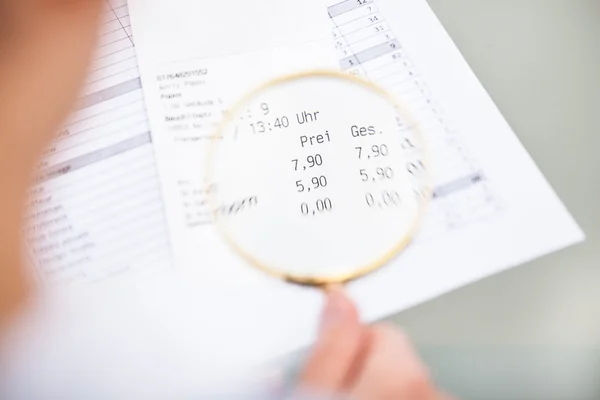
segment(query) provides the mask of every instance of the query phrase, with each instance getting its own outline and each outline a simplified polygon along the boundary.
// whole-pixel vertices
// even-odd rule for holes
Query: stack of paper
[[[43,279],[53,282],[106,279],[117,273],[175,268],[200,290],[208,288],[234,292],[230,300],[262,307],[252,324],[244,325],[244,336],[273,357],[308,343],[313,335],[322,297],[318,291],[291,286],[255,271],[228,248],[211,225],[202,181],[207,139],[229,103],[259,83],[284,73],[317,68],[336,68],[380,84],[404,102],[423,125],[432,149],[436,182],[434,197],[422,234],[410,249],[383,270],[348,287],[368,321],[383,317],[482,278],[583,240],[582,233],[518,140],[424,0],[332,0],[286,1],[276,0],[199,2],[192,0],[130,0],[135,40],[149,117],[147,121],[125,0],[111,0],[105,16],[101,46],[78,112],[59,136],[40,168],[40,183],[32,192],[32,210],[28,232],[34,263]]]

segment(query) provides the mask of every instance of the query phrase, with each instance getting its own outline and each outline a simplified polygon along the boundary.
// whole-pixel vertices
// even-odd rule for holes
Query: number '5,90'
[[[318,190],[316,189],[327,187],[328,183],[326,176],[316,176],[312,178],[311,178],[310,182],[311,184],[306,187],[303,182],[304,181],[300,180],[296,181],[296,186],[299,193],[306,191],[310,192],[312,190]]]

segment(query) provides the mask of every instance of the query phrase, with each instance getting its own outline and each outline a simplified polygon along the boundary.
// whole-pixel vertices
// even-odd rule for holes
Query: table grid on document
[[[133,38],[130,19],[129,14],[129,10],[127,4],[127,0],[108,0],[108,4],[110,8],[115,16],[119,21],[122,28],[124,29],[130,40],[133,44]]]
[[[434,99],[428,86],[421,78],[409,56],[384,19],[377,6],[377,0],[346,0],[330,6],[328,10],[333,26],[332,34],[340,62],[341,69],[351,74],[365,78],[387,89],[407,106],[413,115],[420,123],[432,155],[436,183],[434,199],[434,206],[430,208],[425,234],[461,227],[470,222],[483,219],[496,213],[500,207],[500,203],[485,175],[478,167],[476,161],[470,156],[459,135]]]
[[[56,136],[39,167],[37,177],[38,183],[31,191],[30,210],[26,218],[25,236],[34,267],[43,281],[50,283],[64,283],[74,281],[95,281],[133,269],[169,266],[171,262],[170,245],[167,233],[162,200],[133,41],[126,0],[109,0],[104,11],[94,61],[76,111]]]
[[[127,6],[125,0],[111,0],[107,8],[102,15],[102,21],[98,46],[95,56],[94,65],[86,83],[86,91],[93,92],[100,88],[111,85],[111,83],[126,79],[130,77],[139,77],[138,67],[135,49],[131,32],[131,25]]]
[[[135,50],[127,29],[130,27],[127,9],[124,0],[111,0],[114,5],[108,6],[102,16],[102,23],[99,34],[98,46],[81,98],[78,112],[71,116],[50,147],[45,152],[50,160],[45,163],[53,163],[72,157],[74,153],[79,154],[86,153],[99,147],[109,146],[122,139],[123,135],[140,133],[149,131],[138,68]],[[118,7],[119,2],[125,4]]]

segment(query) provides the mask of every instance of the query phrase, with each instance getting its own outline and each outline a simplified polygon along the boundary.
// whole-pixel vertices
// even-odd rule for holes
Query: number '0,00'
[[[379,194],[373,195],[372,193],[368,193],[365,195],[365,199],[369,207],[380,207],[378,208],[386,207],[399,206],[402,204],[401,197],[398,192],[394,191],[384,191]]]
[[[301,210],[302,214],[306,216],[311,215],[316,215],[317,213],[321,213],[332,210],[332,201],[328,198],[323,199],[318,199],[312,207],[307,203],[301,203]]]

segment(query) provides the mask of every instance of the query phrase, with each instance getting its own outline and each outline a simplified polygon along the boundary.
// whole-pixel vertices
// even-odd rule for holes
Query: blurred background
[[[438,17],[523,143],[588,237],[586,243],[485,280],[390,319],[409,331],[442,387],[464,400],[487,399],[533,399],[556,400],[600,399],[600,0],[428,0]]]

